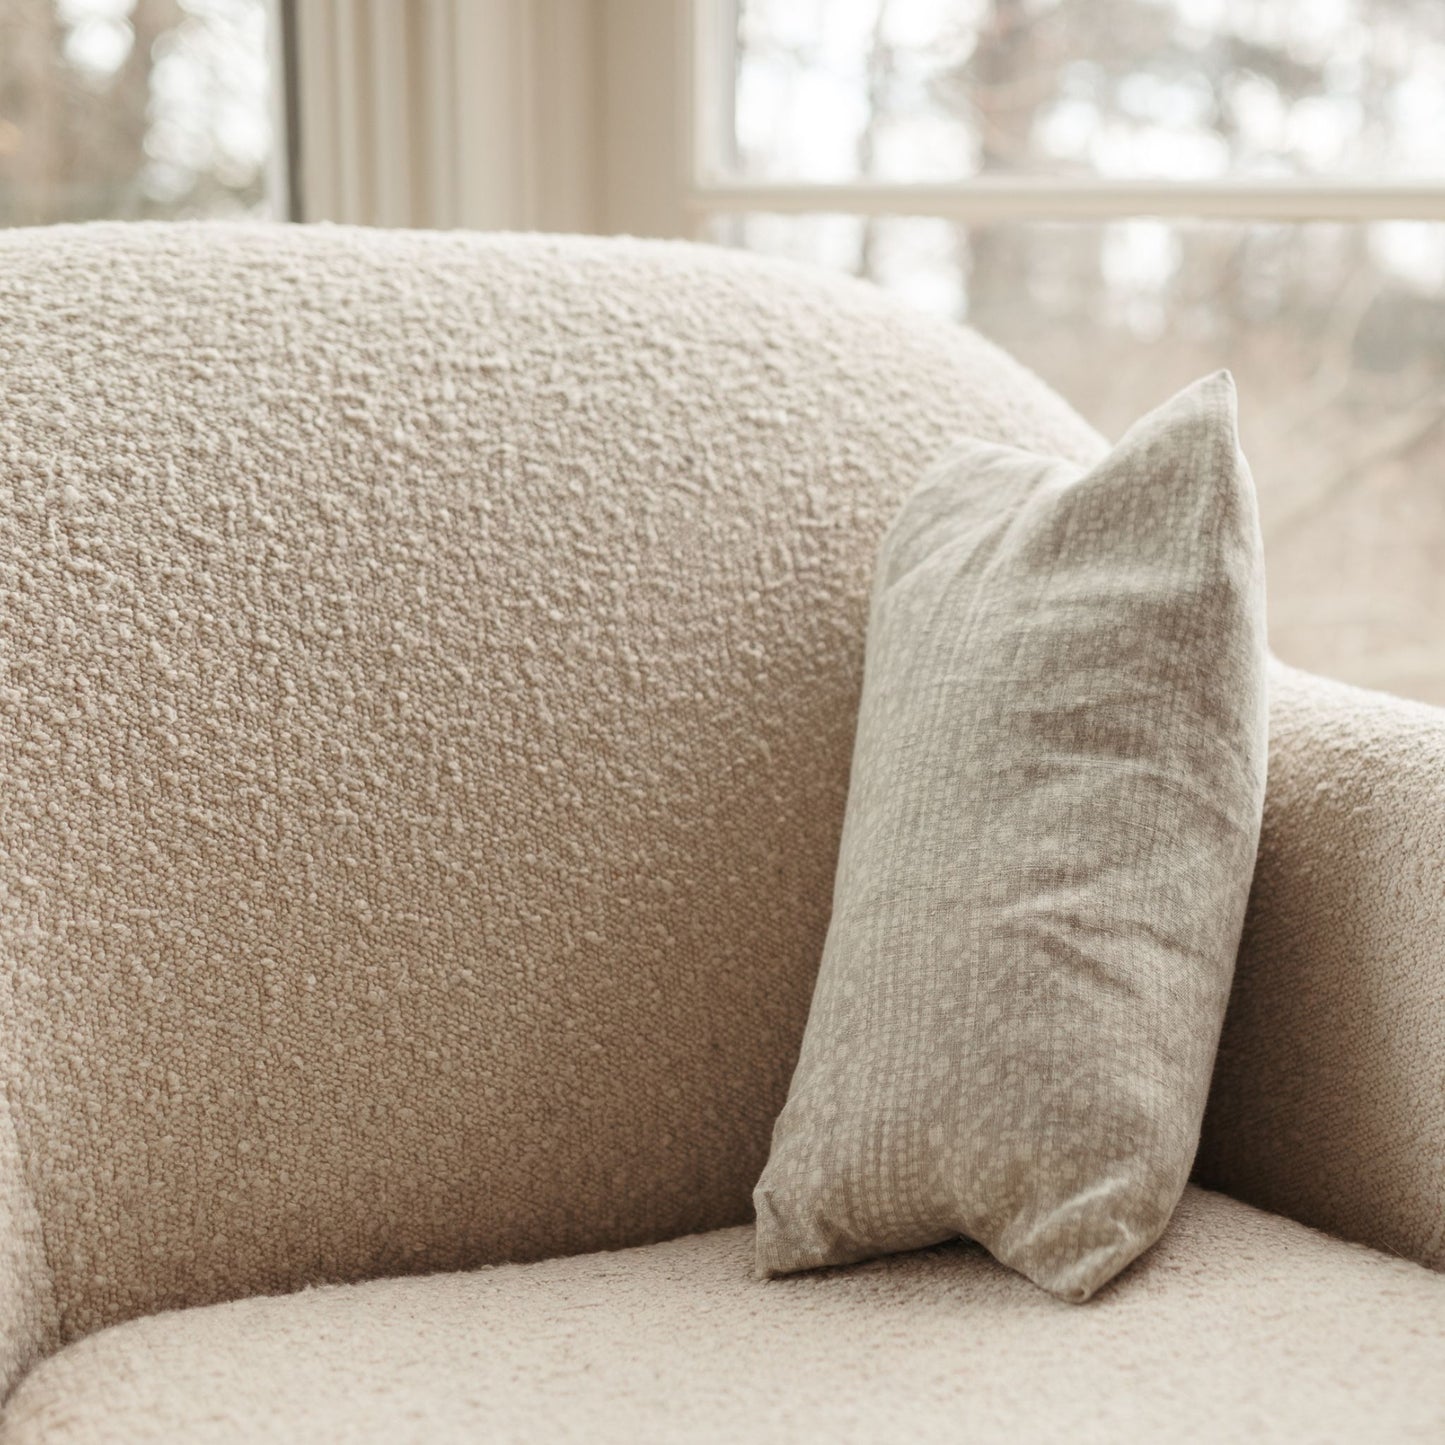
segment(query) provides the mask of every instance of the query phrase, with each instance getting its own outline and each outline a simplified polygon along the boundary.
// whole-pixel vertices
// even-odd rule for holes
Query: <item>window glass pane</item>
[[[274,157],[268,0],[0,0],[0,224],[11,225],[103,218],[201,217],[273,214],[269,169]]]
[[[1025,224],[967,229],[930,219],[865,220],[857,216],[720,217],[714,239],[868,275],[928,312],[970,321],[1042,375],[1110,438],[1187,381],[1223,365],[1234,371],[1240,394],[1242,440],[1259,488],[1266,540],[1272,644],[1280,657],[1316,670],[1445,705],[1445,224],[1180,225],[1140,220],[1105,224]]]
[[[810,180],[948,180],[989,173],[1184,179],[1296,176],[1436,177],[1445,174],[1445,7],[1436,0],[736,0],[735,95],[732,154],[717,160],[747,178]]]

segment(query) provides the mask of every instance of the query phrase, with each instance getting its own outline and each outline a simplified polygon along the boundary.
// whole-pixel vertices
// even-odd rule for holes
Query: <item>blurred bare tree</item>
[[[190,217],[265,213],[267,203],[267,165],[271,154],[265,0],[0,0],[0,226],[102,218]]]

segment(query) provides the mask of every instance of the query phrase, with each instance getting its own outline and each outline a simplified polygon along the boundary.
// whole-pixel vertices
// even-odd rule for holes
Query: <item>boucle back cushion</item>
[[[291,228],[103,227],[9,233],[0,239],[0,996],[10,1120],[0,1132],[0,1225],[24,1336],[75,1334],[137,1312],[322,1281],[611,1246],[743,1220],[794,1060],[825,932],[859,685],[870,564],[884,525],[922,467],[962,431],[1087,458],[1099,441],[1040,384],[972,334],[915,318],[865,287],[687,245]]]
[[[1253,485],[1236,440],[1234,383],[1218,372],[1146,416],[1091,470],[1012,447],[967,441],[927,474],[889,530],[880,554],[869,622],[866,669],[832,919],[798,1068],[756,1193],[759,1267],[772,1275],[969,1237],[1058,1297],[1084,1301],[1158,1238],[1183,1190],[1194,1155],[1258,847],[1266,764],[1264,570]]]

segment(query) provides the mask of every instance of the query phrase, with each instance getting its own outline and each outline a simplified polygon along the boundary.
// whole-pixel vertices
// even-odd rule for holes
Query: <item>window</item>
[[[277,126],[274,17],[269,0],[0,0],[0,226],[103,219],[285,215]]]
[[[1445,40],[1445,7],[1418,0],[922,0],[703,0],[697,6],[697,150],[690,203],[706,237],[866,275],[928,312],[972,322],[1034,368],[1109,436],[1197,374],[1227,364],[1239,381],[1243,440],[1259,485],[1270,574],[1272,644],[1287,661],[1445,704]]]

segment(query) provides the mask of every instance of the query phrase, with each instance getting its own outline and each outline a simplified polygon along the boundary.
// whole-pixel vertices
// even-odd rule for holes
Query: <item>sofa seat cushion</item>
[[[93,1442],[708,1440],[1184,1441],[1445,1439],[1445,1277],[1192,1187],[1159,1246],[1084,1309],[1059,1304],[970,1245],[949,1245],[858,1266],[763,1282],[752,1277],[753,1230],[734,1228],[644,1248],[482,1270],[332,1287],[142,1318],[83,1339],[41,1365],[21,1384],[4,1417],[4,1445],[89,1445]]]

